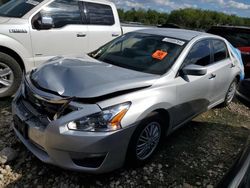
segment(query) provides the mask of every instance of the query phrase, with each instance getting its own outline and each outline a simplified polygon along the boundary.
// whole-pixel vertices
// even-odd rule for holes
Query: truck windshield
[[[125,68],[147,73],[161,75],[167,72],[172,66],[175,62],[178,57],[185,46],[187,41],[161,36],[143,33],[134,32],[126,34],[110,42],[104,46],[97,50],[89,54],[90,56],[106,63],[118,66]]]
[[[20,18],[23,16],[36,6],[44,0],[8,0],[3,2],[6,2],[2,4],[0,4],[0,16],[5,17],[11,17]]]

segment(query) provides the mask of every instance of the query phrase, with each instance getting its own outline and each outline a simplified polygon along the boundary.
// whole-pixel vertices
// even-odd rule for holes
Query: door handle
[[[117,33],[112,33],[112,37],[117,37],[121,35]]]
[[[236,65],[233,63],[232,62],[230,68],[234,68]]]
[[[82,33],[78,33],[77,36],[78,37],[86,37],[86,34]]]
[[[215,78],[216,78],[216,74],[212,73],[209,78],[211,80]]]

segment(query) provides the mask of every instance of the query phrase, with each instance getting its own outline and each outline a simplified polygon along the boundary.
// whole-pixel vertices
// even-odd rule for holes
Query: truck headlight
[[[80,131],[101,132],[115,131],[116,130],[121,129],[121,121],[122,119],[125,115],[129,108],[131,104],[130,102],[127,102],[122,104],[116,105],[105,109],[104,108],[102,112],[90,115],[69,123],[67,125],[70,130]]]

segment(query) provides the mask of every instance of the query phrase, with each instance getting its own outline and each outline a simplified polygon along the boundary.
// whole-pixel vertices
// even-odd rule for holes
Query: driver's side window
[[[51,3],[43,8],[33,19],[33,27],[37,29],[39,29],[39,25],[42,17],[47,17],[52,18],[53,22],[53,27],[51,28],[59,28],[72,24],[83,24],[83,22],[80,11],[79,5],[77,0],[56,0]]]
[[[210,64],[211,62],[211,51],[210,44],[209,40],[204,40],[196,43],[192,48],[184,61],[184,66],[192,64],[203,66],[206,66]]]

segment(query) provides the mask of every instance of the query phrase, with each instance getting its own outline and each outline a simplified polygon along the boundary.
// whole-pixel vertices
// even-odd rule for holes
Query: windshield
[[[11,17],[20,18],[23,16],[36,6],[44,0],[8,0],[4,2],[6,3],[0,4],[0,16],[7,17]]]
[[[112,41],[89,55],[97,59],[110,64],[134,70],[152,74],[157,74],[161,75],[167,72],[172,66],[179,55],[183,49],[185,45],[186,41],[155,35],[140,33],[129,33]]]

